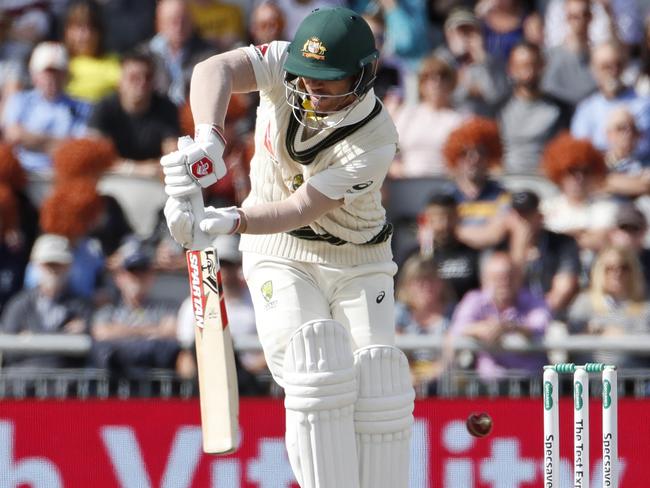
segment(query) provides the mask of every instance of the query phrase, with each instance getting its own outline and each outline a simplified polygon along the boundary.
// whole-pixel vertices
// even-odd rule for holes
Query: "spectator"
[[[314,10],[319,8],[326,7],[345,6],[343,0],[280,0],[276,2],[283,12],[286,18],[285,31],[286,39],[293,39],[299,24],[306,16]],[[356,10],[359,12],[362,10]]]
[[[189,89],[189,83],[194,65],[216,53],[216,49],[198,36],[193,25],[188,4],[183,0],[159,0],[156,9],[156,27],[157,33],[147,44],[148,49],[153,53],[155,61],[155,85],[157,92],[166,94],[178,107],[185,103]]]
[[[597,251],[603,244],[608,231],[614,227],[617,203],[598,192],[604,180],[607,170],[602,154],[588,141],[575,139],[564,132],[552,140],[547,147],[543,156],[543,166],[546,176],[559,187],[561,193],[542,201],[541,208],[546,228],[554,232],[568,234],[575,238],[581,250],[589,251]],[[589,253],[583,254],[583,265],[587,264]]]
[[[176,316],[179,306],[166,302],[158,302],[149,296],[155,277],[148,252],[141,242],[134,238],[126,241],[118,251],[119,260],[116,267],[111,272],[118,294],[117,298],[111,303],[100,308],[94,315],[92,321],[91,333],[96,342],[95,359],[98,366],[110,370],[114,375],[131,377],[145,374],[151,368],[159,368],[174,369],[179,349],[176,337]]]
[[[457,306],[453,316],[450,331],[452,337],[463,336],[473,338],[486,347],[492,347],[507,341],[524,341],[528,343],[537,342],[541,340],[550,322],[550,312],[542,299],[519,287],[513,263],[506,252],[495,252],[486,256],[481,263],[481,289],[468,292]],[[546,354],[537,353],[527,354],[489,352],[481,350],[476,360],[476,369],[482,378],[487,379],[501,376],[505,370],[514,369],[527,371],[532,375],[538,375],[541,367],[547,362]]]
[[[86,129],[86,121],[90,108],[87,104],[70,98],[62,92],[68,71],[68,60],[66,50],[61,44],[50,42],[43,42],[35,48],[29,63],[30,75],[35,88],[14,94],[5,105],[1,123],[5,140],[11,144],[15,144],[18,157],[22,166],[29,172],[49,172],[51,168],[51,153],[58,142],[67,137],[83,135]]]
[[[616,214],[616,223],[615,227],[611,229],[607,238],[607,244],[614,247],[631,249],[640,261],[646,286],[646,290],[650,290],[650,249],[645,248],[645,239],[648,229],[648,223],[644,214],[633,202],[628,202],[621,205]]]
[[[508,67],[508,72],[513,85],[512,94],[500,111],[498,119],[505,152],[504,157],[504,164],[506,172],[519,174],[524,173],[538,174],[541,154],[545,145],[559,130],[568,128],[570,119],[569,108],[542,92],[540,85],[544,64],[542,54],[538,47],[532,44],[518,44],[511,52]]]
[[[643,35],[640,43],[639,72],[634,83],[634,87],[638,95],[644,97],[650,96],[650,15],[647,15],[644,21]]]
[[[633,89],[625,87],[621,79],[625,63],[625,57],[622,49],[619,45],[610,42],[596,46],[592,50],[592,68],[599,90],[581,102],[577,108],[571,124],[571,133],[578,138],[588,138],[599,150],[604,151],[608,149],[606,134],[606,124],[611,110],[621,105],[625,105],[634,116],[640,135],[636,156],[642,158],[650,158],[650,99],[639,97]]]
[[[0,184],[8,186],[11,190],[12,196],[17,207],[17,226],[16,231],[18,234],[17,238],[24,245],[27,252],[25,259],[29,259],[29,251],[34,243],[39,233],[38,220],[38,211],[27,192],[27,174],[21,165],[9,144],[0,144]]]
[[[90,316],[90,309],[87,303],[67,287],[67,277],[73,257],[69,242],[65,237],[51,234],[43,234],[36,240],[31,255],[30,262],[39,269],[37,286],[32,289],[26,289],[19,292],[10,300],[4,311],[1,323],[3,332],[14,334],[79,334],[87,332],[88,320]],[[13,366],[40,367],[44,368],[74,366],[75,362],[61,355],[44,354],[35,356],[6,356],[7,364]]]
[[[138,174],[144,176],[157,176],[160,172],[159,158],[163,154],[176,149],[179,130],[178,110],[166,96],[155,93],[153,83],[154,66],[152,59],[146,52],[135,51],[123,56],[121,76],[117,93],[104,99],[94,108],[89,124],[91,135],[107,137],[114,143],[121,160],[113,169],[124,174]]]
[[[569,324],[573,332],[586,333],[604,337],[631,336],[650,333],[650,303],[646,297],[645,282],[639,261],[631,249],[612,247],[608,247],[602,250],[595,261],[591,274],[590,287],[577,298],[569,313]],[[647,357],[638,357],[615,352],[595,351],[588,360],[611,364],[615,364],[619,367],[649,367],[650,363]]]
[[[154,34],[154,24],[156,4],[156,0],[102,0],[102,18],[105,26],[106,48],[108,52],[126,53],[130,51],[136,46],[148,39]]]
[[[104,45],[102,18],[99,5],[93,0],[75,0],[68,8],[65,21],[63,36],[66,48],[70,57],[69,78],[67,83],[66,92],[71,96],[93,104],[116,90],[120,74],[120,64],[117,56],[106,52]]]
[[[609,114],[606,126],[606,131],[609,148],[605,155],[605,160],[609,170],[606,181],[606,191],[622,199],[628,199],[635,198],[650,192],[650,171],[644,163],[634,156],[640,134],[633,115],[626,107],[622,106],[613,109]]]
[[[432,336],[442,341],[446,336],[452,311],[452,300],[445,282],[440,278],[437,272],[438,265],[428,257],[418,256],[412,256],[404,264],[400,272],[396,289],[396,301],[395,305],[396,327],[398,334],[424,335]],[[436,380],[444,370],[445,366],[442,355],[427,348],[415,351],[409,355],[409,359],[414,386],[421,385],[425,386]]]
[[[459,218],[456,206],[456,201],[452,194],[441,192],[433,195],[418,217],[418,243],[417,248],[411,251],[410,255],[417,254],[430,258],[437,266],[437,274],[448,286],[451,292],[450,299],[455,303],[461,299],[466,292],[479,287],[479,253],[458,240],[456,233]]]
[[[52,29],[52,17],[45,4],[39,0],[4,0],[1,7],[2,15],[7,23],[7,38],[4,44],[12,51],[12,57],[26,61],[35,46],[46,39]]]
[[[397,110],[394,119],[400,139],[400,150],[391,168],[391,177],[424,177],[446,173],[446,165],[442,153],[442,147],[450,133],[460,125],[464,117],[452,108],[451,98],[456,82],[456,74],[451,66],[441,59],[431,56],[422,62],[418,76],[419,100],[417,104],[403,104]]]
[[[0,114],[2,113],[4,102],[11,96],[22,88],[27,82],[27,75],[23,66],[25,63],[23,57],[20,52],[16,53],[8,37],[10,26],[10,20],[7,14],[0,10]]]
[[[253,45],[260,45],[268,43],[274,40],[286,40],[285,29],[286,21],[284,12],[274,1],[268,0],[263,0],[254,7],[250,16],[249,27],[249,36]]]
[[[485,51],[483,38],[479,21],[471,11],[463,9],[453,10],[444,24],[446,47],[441,47],[433,51],[435,55],[447,61],[457,72],[457,83],[453,98],[454,106],[461,112],[485,116],[493,116],[499,103],[508,95],[508,84],[503,64]]]
[[[390,111],[393,104],[398,104],[400,99],[404,99],[404,90],[402,84],[400,69],[402,68],[394,57],[392,59],[387,53],[385,47],[386,26],[384,16],[380,11],[372,15],[368,14],[361,15],[370,27],[375,39],[375,44],[380,56],[376,70],[376,77],[373,87],[376,96],[382,100]]]
[[[21,289],[28,257],[29,249],[23,240],[18,228],[18,203],[10,186],[5,184],[0,184],[0,314],[5,304],[15,293]]]
[[[553,232],[545,229],[542,215],[539,209],[539,196],[528,189],[512,194],[512,206],[514,211],[511,216],[509,245],[510,255],[521,277],[521,282],[532,294],[545,301],[551,313],[558,318],[562,316],[578,292],[581,266],[577,242],[570,236]]]
[[[218,0],[190,0],[188,3],[192,23],[196,27],[197,35],[214,46],[220,51],[230,50],[238,45],[242,45],[245,39],[244,22],[243,13],[240,6]]]
[[[549,47],[546,56],[546,66],[542,82],[542,87],[544,91],[574,108],[581,101],[596,90],[597,86],[590,67],[590,52],[589,29],[592,19],[590,0],[568,0],[559,2],[564,11],[568,28],[566,38],[556,46]]]
[[[53,164],[55,172],[55,186],[73,181],[87,181],[89,185],[94,185],[116,160],[117,156],[113,144],[105,138],[87,138],[85,139],[71,139],[59,144],[53,155]],[[107,257],[114,253],[125,236],[133,232],[124,211],[116,199],[110,195],[100,195],[99,213],[93,224],[89,225],[87,237],[100,245],[102,254]]]
[[[372,15],[379,14],[384,17],[386,25],[386,52],[389,56],[398,58],[408,65],[410,70],[415,70],[421,59],[428,55],[431,50],[435,27],[427,22],[427,3],[419,0],[350,0],[349,3],[352,9],[358,12]],[[292,0],[295,4],[297,0]]]
[[[218,252],[224,296],[230,330],[234,339],[243,336],[257,336],[256,325],[254,312],[250,295],[245,283],[241,266],[241,253],[238,248],[238,236],[223,235],[216,238],[215,245]],[[193,357],[194,335],[195,324],[192,309],[191,300],[189,296],[182,304],[178,314],[178,335],[179,343],[185,346],[179,360],[179,366],[184,362],[191,362],[191,366],[184,371],[184,376],[193,376],[197,373],[191,371],[191,367],[195,368]],[[249,376],[240,376],[240,383],[246,391],[259,390],[260,386],[254,377],[268,372],[262,351],[247,351],[237,353],[240,365],[247,372]],[[247,383],[242,385],[244,378]]]
[[[590,17],[594,18],[590,23],[588,31],[588,41],[592,45],[619,39],[625,44],[629,46],[640,43],[642,36],[641,15],[639,11],[640,3],[636,0],[612,0],[603,2],[590,2],[591,6]],[[545,43],[548,48],[552,48],[561,44],[569,34],[571,19],[567,16],[564,7],[567,0],[549,0],[546,8],[545,21]]]
[[[504,63],[508,61],[511,51],[516,45],[526,41],[525,25],[529,16],[538,14],[528,14],[522,0],[482,0],[477,3],[475,10],[481,22],[486,50],[490,55]]]
[[[501,166],[502,149],[497,125],[493,120],[475,117],[465,122],[450,134],[443,148],[443,153],[455,183],[454,195],[457,202],[460,219],[458,229],[458,239],[477,250],[498,245],[505,239],[507,230],[507,217],[509,210],[509,193],[496,181],[490,177],[489,170]]]
[[[100,243],[88,235],[96,225],[103,211],[103,200],[97,193],[94,180],[75,179],[70,181],[58,182],[52,192],[43,202],[40,214],[40,227],[45,232],[64,236],[69,240],[73,255],[73,260],[68,274],[69,286],[72,292],[96,304],[102,303],[106,298],[104,275],[105,258]],[[38,280],[38,270],[29,265],[26,276],[26,287],[33,287]]]

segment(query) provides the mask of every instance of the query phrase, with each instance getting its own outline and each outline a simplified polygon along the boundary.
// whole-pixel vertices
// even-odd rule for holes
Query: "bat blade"
[[[227,454],[235,451],[238,444],[238,420],[239,402],[234,352],[222,290],[218,257],[215,249],[211,247],[199,250],[190,250],[186,252],[192,301],[195,319],[195,335],[203,443],[203,451],[210,454]]]

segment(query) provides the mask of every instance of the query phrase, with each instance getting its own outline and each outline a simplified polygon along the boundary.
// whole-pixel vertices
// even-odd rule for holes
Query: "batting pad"
[[[357,395],[357,389],[353,357],[349,333],[341,324],[332,320],[313,320],[301,326],[290,338],[284,358],[283,378],[285,389],[286,427],[286,443],[291,465],[297,480],[302,488],[359,488],[359,480],[354,428],[353,411]]]
[[[408,362],[403,352],[392,346],[377,345],[362,348],[354,352],[359,392],[355,407],[354,418],[358,452],[360,484],[360,488],[408,488],[410,440],[413,422],[413,414],[415,393],[412,386]]]

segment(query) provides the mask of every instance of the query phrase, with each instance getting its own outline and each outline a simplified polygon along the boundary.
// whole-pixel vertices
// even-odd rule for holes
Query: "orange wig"
[[[103,138],[84,138],[80,139],[69,139],[63,142],[57,147],[53,153],[53,164],[56,180],[63,182],[75,178],[99,178],[110,166],[117,158],[117,154],[114,145],[110,140]]]
[[[0,183],[9,185],[14,191],[24,188],[27,182],[26,174],[15,155],[14,154],[11,146],[7,144],[0,144]]]
[[[589,175],[599,178],[603,178],[607,172],[607,167],[602,154],[587,139],[576,139],[567,132],[563,132],[552,139],[547,145],[543,153],[541,165],[547,177],[556,184],[559,184],[564,177],[572,170],[579,169],[585,169]]]
[[[40,224],[43,232],[56,234],[65,236],[72,240],[82,236],[88,232],[100,214],[103,209],[103,198],[96,192],[95,179],[84,179],[78,178],[56,185],[53,192],[44,200],[40,213]]]
[[[486,152],[486,156],[490,166],[495,167],[501,166],[502,150],[501,140],[498,127],[495,121],[487,118],[479,117],[472,117],[455,130],[450,133],[443,147],[443,154],[449,167],[453,169],[457,167],[459,161],[467,149],[480,147]]]

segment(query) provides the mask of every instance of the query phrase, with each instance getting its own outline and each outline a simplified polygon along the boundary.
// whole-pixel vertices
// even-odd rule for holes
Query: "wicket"
[[[568,373],[573,375],[574,435],[574,481],[572,486],[576,488],[590,488],[589,437],[589,373],[602,373],[602,449],[603,463],[602,467],[603,487],[617,488],[618,484],[617,416],[618,396],[616,366],[597,363],[588,363],[584,365],[576,365],[570,362],[544,366],[543,383],[544,415],[544,488],[559,488],[559,399],[558,380],[559,374]]]

